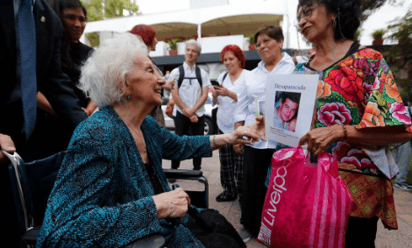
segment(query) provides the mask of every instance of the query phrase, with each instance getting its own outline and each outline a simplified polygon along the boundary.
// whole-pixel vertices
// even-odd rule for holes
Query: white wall
[[[239,46],[241,48],[243,48],[244,39],[244,35],[232,35],[228,36],[209,37],[205,37],[200,39],[202,47],[202,53],[216,53],[221,52],[222,49],[227,45],[231,44]]]

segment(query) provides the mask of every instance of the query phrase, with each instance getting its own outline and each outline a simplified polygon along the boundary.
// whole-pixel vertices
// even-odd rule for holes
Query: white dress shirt
[[[205,87],[211,87],[211,83],[209,79],[208,74],[202,69],[200,69],[201,73],[202,83],[202,87],[201,89],[199,82],[195,79],[190,80],[188,79],[183,79],[181,86],[178,90],[179,96],[185,105],[186,107],[190,108],[194,106],[198,101],[202,94],[202,89]],[[191,69],[184,61],[183,66],[185,74],[184,77],[189,77],[196,78],[195,64]],[[170,79],[175,79],[175,83],[174,87],[178,88],[179,68],[175,68],[170,74]],[[199,117],[204,115],[205,111],[204,104],[194,113]],[[176,110],[183,114],[183,109],[182,111],[176,103],[173,112],[173,116],[176,116]]]
[[[224,133],[230,133],[234,131],[234,112],[237,102],[228,96],[218,96],[218,104],[219,106],[217,112],[217,124],[220,130]],[[241,81],[245,81],[247,75],[250,71],[243,69],[237,80],[232,84],[229,74],[228,74],[222,83],[223,77],[227,72],[222,73],[217,80],[219,84],[224,86],[229,90],[237,94],[240,90],[239,85]]]
[[[261,61],[256,68],[251,71],[247,76],[246,79],[239,84],[240,90],[238,94],[238,102],[235,109],[234,118],[234,122],[245,121],[244,125],[251,125],[255,122],[257,101],[264,100],[266,91],[267,76],[271,74],[290,74],[295,70],[295,65],[291,57],[286,53],[282,53],[283,57],[278,63],[272,71],[268,71],[265,67],[265,62]],[[256,141],[252,147],[258,149],[276,148],[276,142],[272,141]]]

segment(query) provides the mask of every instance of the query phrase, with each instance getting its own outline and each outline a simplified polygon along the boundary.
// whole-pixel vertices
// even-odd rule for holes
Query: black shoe
[[[201,170],[201,167],[194,167],[193,170]]]
[[[216,201],[218,202],[233,201],[237,199],[237,197],[235,196],[230,196],[225,193],[227,192],[222,192],[221,194],[216,197]]]

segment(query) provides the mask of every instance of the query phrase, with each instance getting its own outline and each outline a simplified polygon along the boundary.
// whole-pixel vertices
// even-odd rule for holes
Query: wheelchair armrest
[[[203,173],[201,170],[191,170],[173,169],[164,169],[165,175],[166,173],[166,178],[177,179],[182,178],[186,179],[197,178],[202,177]]]
[[[150,235],[137,240],[123,247],[124,248],[161,248],[165,247],[166,240],[163,236],[156,234],[152,234],[154,235]]]
[[[38,237],[40,233],[40,230],[41,226],[36,226],[31,229],[25,232],[22,238],[23,241],[28,245],[35,245]]]

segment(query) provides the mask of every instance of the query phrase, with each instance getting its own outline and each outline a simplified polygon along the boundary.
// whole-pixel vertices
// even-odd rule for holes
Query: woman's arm
[[[212,98],[213,105],[216,105],[218,102],[218,96],[219,96],[216,91],[215,88],[216,90],[216,86],[213,86],[214,90],[213,89],[212,94],[213,100]]]
[[[234,92],[229,90],[225,87],[223,85],[219,87],[215,86],[214,85],[214,90],[215,88],[217,94],[221,96],[225,96],[229,97],[235,101],[236,102],[238,101],[237,94]]]
[[[406,142],[412,139],[412,134],[406,131],[405,125],[370,128],[365,128],[359,129],[352,125],[334,125],[332,126],[313,129],[300,139],[299,145],[302,145],[306,143],[308,144],[308,151],[313,153],[314,156],[318,156],[331,144],[338,141],[344,141],[354,145],[359,145],[373,147],[385,146],[396,143],[401,143]]]

